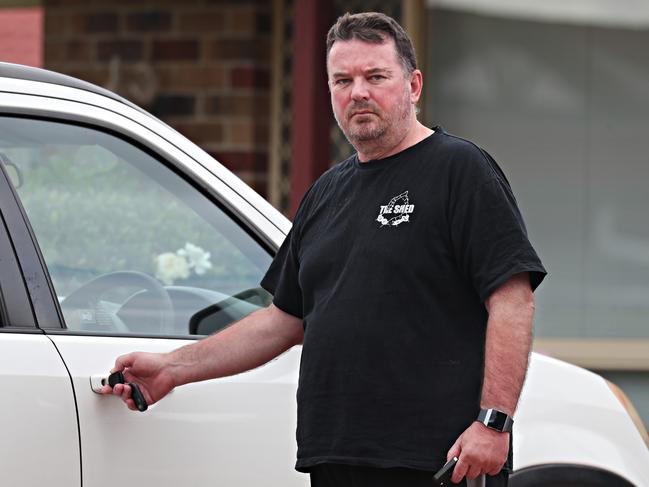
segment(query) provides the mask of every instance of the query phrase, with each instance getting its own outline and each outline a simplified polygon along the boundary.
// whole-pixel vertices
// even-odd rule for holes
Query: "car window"
[[[156,335],[208,334],[223,327],[270,302],[270,295],[259,287],[259,283],[272,258],[270,252],[227,213],[179,175],[137,145],[109,133],[84,126],[24,118],[0,117],[0,162],[6,167],[31,223],[45,261],[68,329],[78,331]]]

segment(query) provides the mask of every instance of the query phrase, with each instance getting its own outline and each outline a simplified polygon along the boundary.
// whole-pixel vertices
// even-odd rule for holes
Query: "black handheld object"
[[[458,457],[454,457],[446,463],[439,471],[434,474],[433,479],[433,485],[438,485],[440,486],[447,485],[450,481],[454,468],[458,461]]]
[[[131,396],[137,408],[141,412],[146,411],[148,407],[147,401],[146,400],[138,385],[134,383],[127,383],[122,373],[123,372],[116,372],[109,375],[108,379],[108,383],[112,388],[117,384],[127,384],[131,386]]]
[[[137,408],[141,412],[146,411],[148,407],[147,401],[146,400],[138,385],[134,383],[129,383],[130,387],[131,385],[132,392],[131,396]]]
[[[125,379],[122,373],[123,372],[114,372],[116,373],[111,373],[108,378],[108,385],[112,388],[117,384],[123,384],[125,383]]]

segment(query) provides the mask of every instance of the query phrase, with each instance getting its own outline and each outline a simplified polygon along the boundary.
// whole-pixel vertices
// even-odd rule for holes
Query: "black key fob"
[[[147,410],[148,406],[147,402],[138,385],[134,383],[128,383],[131,387],[131,396],[137,408],[141,413]]]
[[[134,383],[127,383],[122,373],[123,372],[116,372],[109,375],[108,379],[108,383],[112,388],[117,384],[127,384],[131,386],[131,396],[137,408],[141,412],[148,410],[148,405],[146,400],[138,385]]]
[[[117,384],[124,384],[125,382],[124,376],[123,376],[122,372],[117,372],[110,374],[108,378],[108,386],[113,387]]]
[[[441,486],[449,484],[455,466],[458,460],[458,457],[454,457],[446,463],[433,477],[433,485],[437,485]]]

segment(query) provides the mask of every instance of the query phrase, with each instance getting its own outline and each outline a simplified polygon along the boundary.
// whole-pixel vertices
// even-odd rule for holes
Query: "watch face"
[[[493,410],[489,417],[487,425],[488,427],[502,431],[505,427],[506,422],[508,418],[507,414]]]

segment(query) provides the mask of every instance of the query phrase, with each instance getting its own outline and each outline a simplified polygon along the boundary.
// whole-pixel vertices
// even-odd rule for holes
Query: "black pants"
[[[432,487],[432,472],[402,468],[380,468],[334,464],[321,464],[310,469],[311,487]],[[508,472],[504,470],[499,474],[492,477],[487,476],[486,487],[506,487],[508,483]],[[448,483],[449,487],[466,487],[466,480],[458,484]]]

